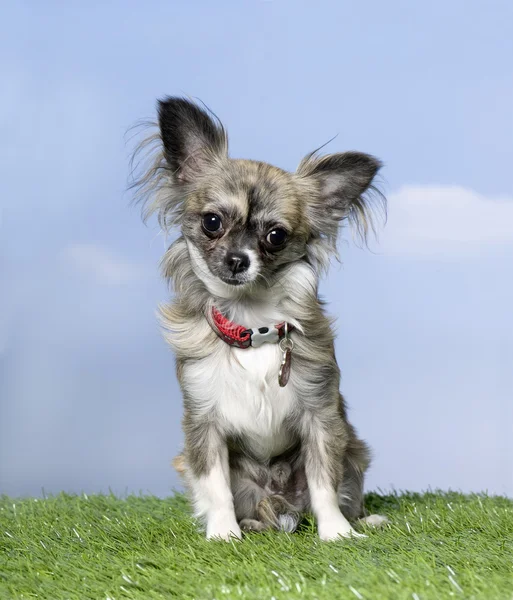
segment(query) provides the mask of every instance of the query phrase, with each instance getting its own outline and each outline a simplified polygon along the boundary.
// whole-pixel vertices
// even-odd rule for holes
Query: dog
[[[175,353],[177,377],[183,394],[184,451],[173,463],[184,478],[196,516],[204,524],[207,538],[239,539],[242,531],[262,531],[270,528],[293,532],[305,513],[314,513],[321,540],[358,536],[351,523],[359,519],[376,526],[385,522],[378,514],[366,518],[363,503],[364,475],[370,463],[370,451],[348,420],[345,402],[339,390],[340,374],[335,355],[332,323],[318,297],[318,281],[336,252],[340,224],[349,220],[363,236],[372,224],[373,211],[386,201],[373,182],[381,166],[379,159],[356,151],[320,156],[317,150],[304,158],[294,174],[262,162],[229,158],[227,132],[219,120],[205,107],[182,97],[167,97],[159,101],[157,130],[138,150],[150,149],[151,163],[134,183],[147,217],[156,212],[162,229],[179,228],[180,233],[162,259],[163,276],[173,284],[174,301],[159,308],[165,337]]]

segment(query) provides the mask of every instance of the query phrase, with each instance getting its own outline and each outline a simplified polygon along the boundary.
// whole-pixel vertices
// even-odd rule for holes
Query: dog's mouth
[[[219,276],[220,280],[224,283],[233,286],[241,286],[249,282],[248,280],[244,279],[239,279],[235,277],[229,277]]]

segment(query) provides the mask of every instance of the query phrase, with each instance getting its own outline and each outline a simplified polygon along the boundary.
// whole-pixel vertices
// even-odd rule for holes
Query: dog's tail
[[[187,468],[186,466],[185,457],[181,454],[177,456],[172,460],[172,465],[178,473],[182,476],[185,474]]]
[[[284,532],[291,533],[295,532],[299,524],[300,519],[298,513],[288,513],[286,514],[282,514],[278,516],[279,524],[279,530]]]
[[[300,514],[282,495],[272,495],[262,499],[257,506],[257,513],[260,521],[269,527],[282,531],[293,533],[297,528],[300,521]]]

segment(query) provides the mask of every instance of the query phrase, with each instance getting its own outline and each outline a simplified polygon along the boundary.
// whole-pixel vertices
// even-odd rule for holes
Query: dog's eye
[[[202,224],[203,228],[206,232],[214,233],[219,231],[222,226],[222,222],[220,216],[216,214],[212,213],[208,213],[203,216]]]
[[[283,245],[287,239],[287,235],[286,231],[280,228],[273,228],[268,234],[266,240],[271,246],[277,247]]]

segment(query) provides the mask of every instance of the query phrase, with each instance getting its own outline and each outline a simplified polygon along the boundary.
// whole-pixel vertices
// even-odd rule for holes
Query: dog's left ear
[[[365,233],[369,224],[369,207],[364,195],[371,185],[374,178],[381,166],[381,162],[374,157],[367,154],[355,152],[347,152],[318,157],[314,154],[308,155],[298,167],[297,174],[309,184],[311,188],[307,211],[309,215],[313,234],[317,236],[324,235],[331,237],[336,236],[339,222],[347,217],[355,220],[357,228]]]

